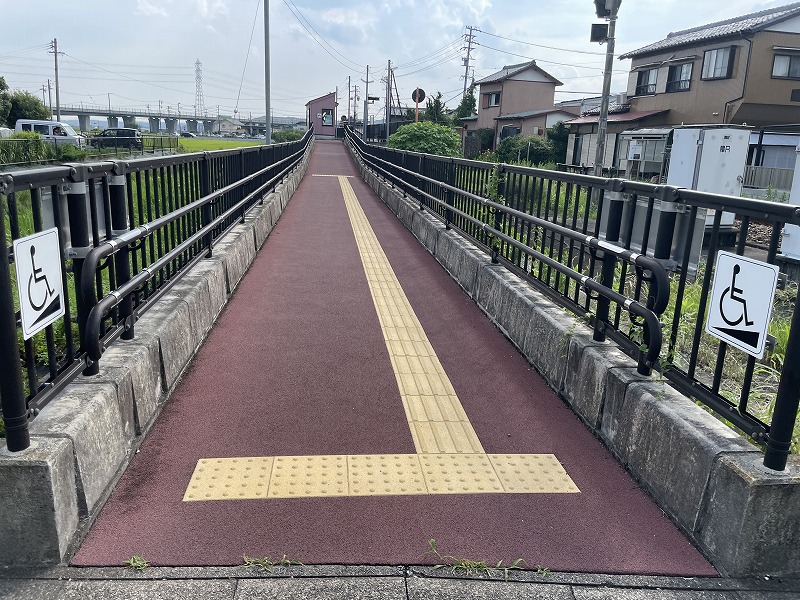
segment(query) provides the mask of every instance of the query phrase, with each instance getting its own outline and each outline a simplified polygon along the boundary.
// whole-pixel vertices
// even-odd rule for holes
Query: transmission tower
[[[198,57],[195,63],[196,83],[195,110],[195,115],[205,115],[202,78],[202,64]]]

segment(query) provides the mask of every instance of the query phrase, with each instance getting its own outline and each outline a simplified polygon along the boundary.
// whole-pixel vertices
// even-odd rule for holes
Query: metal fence
[[[738,255],[759,253],[758,259],[771,264],[777,263],[779,239],[784,224],[800,224],[800,209],[790,205],[706,193],[661,185],[406,152],[367,144],[352,134],[347,139],[366,164],[444,222],[490,252],[494,258],[591,323],[597,333],[604,333],[641,364],[652,366],[678,390],[696,399],[765,448],[765,466],[782,471],[792,446],[800,391],[800,315],[796,283],[777,293],[770,330],[775,342],[759,360],[705,332],[715,257],[725,243]],[[661,316],[664,344],[653,357],[655,343],[662,336],[640,310],[643,306]],[[668,302],[662,299],[663,287],[652,261],[669,270]],[[753,229],[760,228],[767,241],[754,249],[747,241]]]
[[[9,138],[0,139],[0,165],[4,168],[28,168],[35,164],[43,164],[73,160],[77,157],[89,156],[93,161],[112,156],[141,155],[178,152],[179,137],[170,135],[146,135],[141,138],[142,142],[141,147],[131,145],[130,140],[105,140],[102,147],[95,146],[95,138],[89,137],[85,148],[79,148],[71,143],[57,140]]]
[[[748,165],[745,168],[743,185],[747,188],[752,188],[767,189],[787,192],[791,190],[794,173],[794,169],[777,168]]]
[[[103,348],[119,337],[133,338],[135,320],[191,266],[211,253],[213,245],[298,164],[309,148],[314,133],[310,130],[301,140],[284,144],[149,158],[73,164],[0,174],[0,199],[3,210],[0,232],[6,251],[0,254],[0,391],[8,448],[13,451],[27,448],[27,424],[65,386],[81,372],[94,373]],[[23,340],[19,299],[15,292],[17,261],[12,245],[15,240],[56,227],[59,233],[65,315],[29,339]]]

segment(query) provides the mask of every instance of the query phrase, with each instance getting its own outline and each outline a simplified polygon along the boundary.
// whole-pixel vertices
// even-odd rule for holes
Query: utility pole
[[[54,56],[55,78],[56,100],[56,120],[61,121],[60,104],[59,76],[58,63],[58,54],[57,38],[54,38],[51,45]]]
[[[617,19],[617,13],[622,0],[595,0],[597,16],[608,20],[608,32],[606,41],[607,47],[604,71],[604,77],[596,144],[596,150],[594,170],[593,174],[598,177],[602,175],[607,133],[607,122],[615,42],[615,26]]]
[[[389,59],[387,68],[386,91],[386,114],[385,118],[386,124],[386,139],[387,145],[390,134],[390,127],[392,103],[391,90],[391,74],[392,76],[391,62]]]
[[[265,143],[268,145],[272,143],[271,132],[272,121],[271,117],[270,86],[271,88],[270,73],[270,59],[269,28],[269,0],[264,0],[264,14],[265,48],[265,139]]]
[[[49,78],[47,81],[48,96],[50,113],[52,119],[53,111],[53,106],[52,95],[51,82]]]
[[[351,115],[351,84],[350,77],[349,75],[347,79],[348,83],[348,108],[347,113],[348,125]]]
[[[369,64],[366,67],[366,79],[361,80],[365,83],[364,105],[363,120],[363,138],[365,142],[367,140],[368,126],[368,113],[369,93],[369,89],[368,87],[371,82],[369,79]]]
[[[466,35],[468,44],[466,56],[463,60],[465,67],[464,84],[462,98],[466,95],[468,76],[469,78],[469,73],[471,54],[471,50],[474,39],[473,31],[477,29],[472,26],[468,26],[469,34]]]

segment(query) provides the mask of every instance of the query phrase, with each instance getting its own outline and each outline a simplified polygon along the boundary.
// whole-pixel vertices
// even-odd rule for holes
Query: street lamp
[[[602,96],[598,124],[594,170],[594,176],[602,176],[603,163],[605,155],[609,98],[610,93],[615,41],[615,26],[617,18],[617,14],[622,0],[594,0],[597,17],[608,21],[608,32],[605,40],[607,45]]]

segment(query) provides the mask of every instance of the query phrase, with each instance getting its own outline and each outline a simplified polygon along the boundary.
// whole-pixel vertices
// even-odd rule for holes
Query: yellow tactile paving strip
[[[353,496],[504,493],[579,493],[578,489],[553,454],[486,454],[451,383],[413,310],[360,205],[347,177],[337,175],[351,222],[417,453],[396,455],[353,455],[216,458],[198,460],[183,501]]]
[[[530,455],[469,454],[403,454],[399,455],[356,455],[260,457],[225,459],[201,459],[198,463],[183,500],[194,501],[356,496],[509,493],[575,493],[580,492],[552,454]]]
[[[422,326],[418,320],[356,197],[354,190],[346,178],[340,176],[339,181],[362,260],[365,273],[372,295],[398,385],[417,453],[422,454],[454,453],[483,454],[483,448]]]

